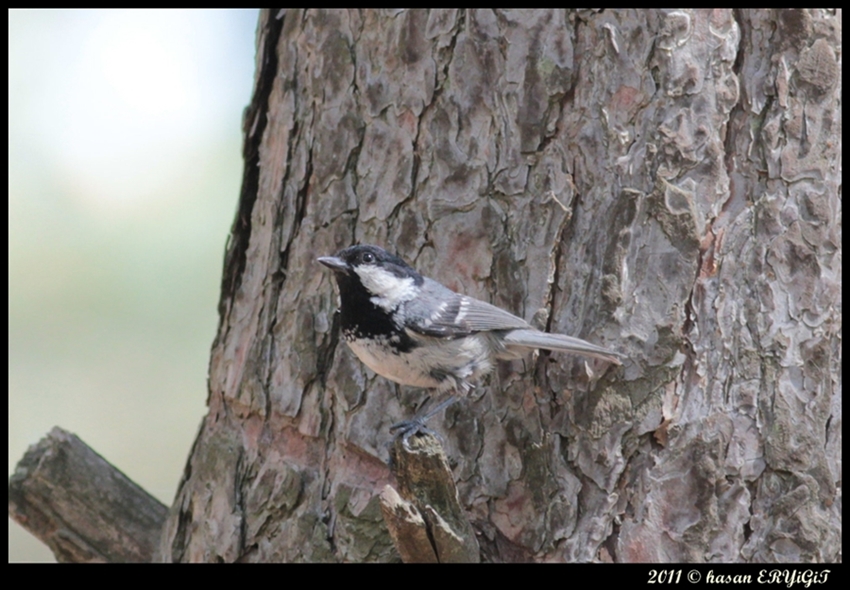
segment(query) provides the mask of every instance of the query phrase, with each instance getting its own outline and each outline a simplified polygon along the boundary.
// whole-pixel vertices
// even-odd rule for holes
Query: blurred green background
[[[257,11],[14,11],[9,16],[9,475],[25,450],[57,424],[77,435],[163,503],[170,506],[192,442],[205,411],[207,363],[216,327],[220,276],[226,239],[235,211],[241,179],[241,115],[249,101],[253,80]],[[53,561],[52,554],[39,542],[9,519],[9,561]]]

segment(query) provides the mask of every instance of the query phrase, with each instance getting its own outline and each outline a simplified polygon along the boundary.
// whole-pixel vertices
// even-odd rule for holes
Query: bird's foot
[[[429,434],[434,436],[444,443],[443,437],[439,434],[431,429],[426,427],[425,423],[432,417],[457,401],[457,397],[451,396],[439,404],[431,410],[424,412],[410,420],[405,420],[392,425],[390,428],[390,432],[395,434],[392,441],[393,444],[400,436],[404,446],[409,449],[408,442],[411,437],[416,434]]]
[[[402,421],[392,425],[389,431],[394,434],[391,444],[401,437],[403,445],[409,449],[408,441],[412,436],[420,434],[428,434],[434,436],[443,442],[443,438],[440,434],[425,426],[425,420],[428,418],[422,417]]]

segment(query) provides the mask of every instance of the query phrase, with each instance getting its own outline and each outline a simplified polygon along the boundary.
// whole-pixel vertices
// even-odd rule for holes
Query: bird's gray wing
[[[525,348],[554,350],[598,358],[620,365],[622,355],[578,338],[538,331],[519,317],[492,305],[468,296],[458,294],[438,283],[426,278],[418,297],[407,302],[404,312],[406,328],[421,335],[448,338],[458,338],[477,332],[500,330],[506,331],[501,343],[509,349],[506,358],[511,358],[510,349]]]
[[[468,296],[458,294],[429,279],[425,279],[420,296],[407,304],[405,322],[406,327],[422,335],[441,337],[459,337],[483,331],[529,328],[528,324],[519,317],[492,305]]]

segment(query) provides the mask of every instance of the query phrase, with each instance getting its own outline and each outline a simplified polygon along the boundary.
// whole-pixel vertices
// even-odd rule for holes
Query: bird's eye
[[[375,260],[375,255],[370,252],[366,252],[362,254],[361,259],[363,263],[373,263]]]

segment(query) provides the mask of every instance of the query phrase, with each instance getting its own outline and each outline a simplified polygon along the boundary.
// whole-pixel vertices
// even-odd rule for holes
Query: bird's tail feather
[[[506,347],[516,347],[535,348],[567,352],[602,359],[620,366],[623,356],[619,354],[577,338],[559,334],[553,334],[531,329],[518,329],[510,332],[506,335],[503,342]]]

